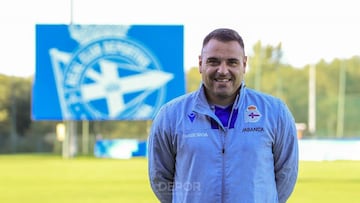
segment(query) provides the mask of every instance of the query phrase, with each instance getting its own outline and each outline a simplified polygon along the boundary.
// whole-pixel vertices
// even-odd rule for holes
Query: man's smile
[[[228,78],[215,78],[214,80],[217,82],[229,82],[232,80]]]

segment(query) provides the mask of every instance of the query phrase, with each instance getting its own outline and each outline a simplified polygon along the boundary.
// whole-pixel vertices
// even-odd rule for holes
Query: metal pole
[[[337,123],[336,136],[337,137],[342,137],[344,134],[344,117],[345,99],[346,81],[346,67],[344,64],[344,62],[341,62],[339,78],[339,83],[338,102]]]
[[[82,154],[84,155],[88,155],[89,153],[89,121],[85,120],[83,120],[82,123]]]
[[[77,139],[76,132],[77,127],[76,126],[76,122],[71,120],[68,120],[64,122],[66,131],[63,143],[63,150],[62,152],[63,158],[70,158],[75,156],[77,152]],[[70,26],[73,22],[73,0],[70,0]]]
[[[260,92],[261,86],[261,78],[262,66],[261,62],[262,58],[261,42],[258,42],[256,45],[256,49],[255,47],[256,52],[255,57],[256,55],[256,61],[255,59],[256,65],[255,82],[255,89],[259,90]]]
[[[275,63],[277,75],[278,75],[277,80],[276,95],[281,98],[283,97],[282,90],[282,79],[280,67],[280,60],[282,56],[280,55],[282,55],[280,49],[280,47],[276,47],[278,48],[275,50],[276,58],[274,59],[276,59]]]
[[[69,127],[69,157],[74,157],[77,153],[78,149],[77,151],[77,122],[75,121],[69,121],[70,126]]]
[[[67,120],[65,122],[64,120],[65,128],[65,134],[62,147],[63,147],[63,149],[62,154],[63,158],[69,158],[74,157],[77,153],[77,126],[75,121]]]
[[[17,121],[16,116],[17,112],[16,103],[16,96],[14,90],[14,78],[11,78],[11,90],[12,88],[11,95],[11,131],[10,135],[11,151],[12,153],[16,153],[17,149]]]
[[[316,70],[314,65],[311,65],[309,69],[309,101],[308,128],[310,134],[313,135],[315,134],[316,130]]]
[[[64,121],[65,128],[65,132],[63,141],[62,146],[62,157],[65,158],[69,158],[69,134],[70,136],[69,127],[69,121]]]
[[[70,0],[70,24],[73,24],[73,0]]]

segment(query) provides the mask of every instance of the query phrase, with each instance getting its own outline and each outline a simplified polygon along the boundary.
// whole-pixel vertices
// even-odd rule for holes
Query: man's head
[[[213,31],[206,36],[203,41],[203,45],[201,53],[199,57],[199,70],[202,75],[202,80],[204,84],[207,97],[210,103],[221,105],[228,105],[233,102],[237,94],[244,76],[246,67],[247,59],[245,55],[244,44],[242,38],[236,31],[230,29],[222,28]]]

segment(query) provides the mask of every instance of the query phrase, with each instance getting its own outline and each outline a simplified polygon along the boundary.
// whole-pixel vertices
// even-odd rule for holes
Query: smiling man
[[[223,30],[224,34],[219,35],[215,32],[209,35],[204,39],[202,53],[199,57],[199,68],[202,78],[203,83],[206,89],[205,93],[210,103],[227,106],[233,103],[238,92],[244,77],[247,59],[244,52],[244,46],[241,38],[236,36],[225,34],[225,30]]]
[[[176,202],[253,203],[257,202],[266,203],[285,203],[293,191],[297,179],[298,171],[298,145],[294,118],[286,105],[278,98],[247,88],[244,81],[247,59],[242,38],[237,32],[231,29],[215,29],[204,38],[202,50],[199,59],[199,71],[202,76],[202,84],[198,90],[175,99],[164,105],[154,120],[148,142],[149,174],[151,186],[155,194],[161,202]]]

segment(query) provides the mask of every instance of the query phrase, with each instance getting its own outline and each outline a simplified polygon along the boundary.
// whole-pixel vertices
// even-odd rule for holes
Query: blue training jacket
[[[196,91],[176,98],[163,106],[154,120],[148,142],[149,179],[154,193],[161,202],[193,203],[281,203],[286,202],[293,190],[297,179],[298,171],[298,149],[297,134],[294,119],[287,107],[280,99],[248,88],[243,84],[238,97],[233,106],[229,126],[223,126],[206,99],[203,85]]]

